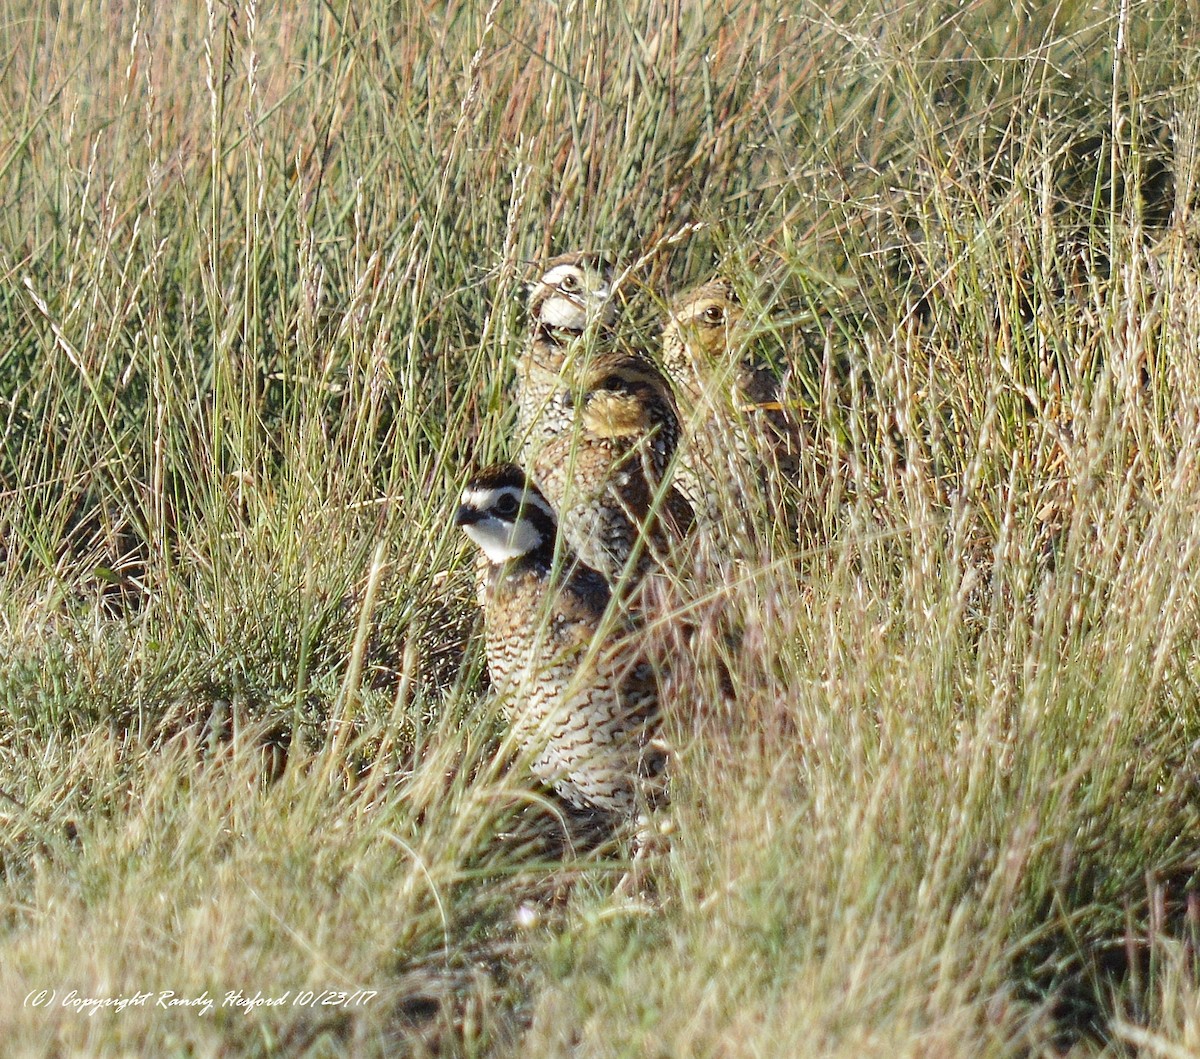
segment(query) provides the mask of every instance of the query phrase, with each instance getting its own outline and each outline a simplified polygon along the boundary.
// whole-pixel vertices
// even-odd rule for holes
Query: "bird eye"
[[[560,282],[560,289],[571,294],[578,291],[582,288],[578,277],[571,272],[564,276]]]
[[[713,305],[704,310],[702,316],[706,323],[715,324],[719,324],[723,322],[725,317],[725,313],[722,307]]]
[[[496,513],[500,516],[506,518],[510,518],[516,515],[519,508],[518,500],[510,493],[503,493],[496,501],[494,507]]]

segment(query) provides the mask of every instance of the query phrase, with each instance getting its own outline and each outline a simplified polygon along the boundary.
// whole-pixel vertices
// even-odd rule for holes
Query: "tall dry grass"
[[[1196,618],[1200,295],[1194,245],[1198,57],[1191,12],[1151,1],[1020,10],[990,1],[900,7],[733,1],[716,4],[174,5],[31,6],[0,18],[0,542],[0,903],[0,1036],[13,1054],[1181,1055],[1195,1050]],[[699,638],[672,675],[672,850],[648,869],[646,901],[613,895],[629,851],[619,842],[575,853],[555,839],[559,812],[508,759],[502,724],[483,684],[469,555],[448,526],[468,466],[513,454],[507,385],[523,329],[519,289],[532,261],[573,246],[603,248],[625,264],[630,335],[651,346],[667,295],[722,270],[738,285],[770,355],[790,361],[813,452],[803,480],[815,522],[801,545],[772,524],[751,480],[730,483],[724,505],[749,504],[752,533],[707,541],[676,587]],[[145,1005],[85,1014],[61,1001],[76,997],[212,996],[214,1010]],[[296,1002],[322,989],[374,997],[347,1007]],[[290,997],[246,1014],[225,995]]]

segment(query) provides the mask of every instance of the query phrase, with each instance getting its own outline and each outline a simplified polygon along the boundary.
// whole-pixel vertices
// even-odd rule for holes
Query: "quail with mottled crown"
[[[747,351],[743,333],[744,310],[731,284],[718,278],[691,291],[674,302],[662,336],[662,361],[677,391],[686,432],[677,480],[680,490],[706,519],[717,518],[713,482],[740,477],[738,462],[747,463],[777,505],[781,486],[796,482],[803,440],[796,421],[787,414],[783,382],[770,368],[754,361]]]
[[[502,696],[519,743],[534,754],[532,772],[574,806],[619,818],[631,817],[661,794],[665,755],[654,741],[659,721],[658,683],[652,668],[641,656],[634,631],[626,627],[610,628],[605,619],[612,592],[602,575],[579,561],[569,548],[556,547],[557,525],[553,509],[518,466],[509,464],[490,467],[476,474],[465,487],[455,521],[482,550],[487,560],[481,591],[489,675]]]
[[[671,542],[681,537],[692,522],[688,502],[664,483],[680,432],[670,384],[646,357],[617,347],[612,331],[616,320],[611,267],[596,253],[576,252],[550,259],[529,296],[530,334],[518,364],[516,393],[522,462],[557,513],[563,534],[580,559],[616,584],[621,578],[631,588],[647,570],[661,562]]]
[[[595,331],[603,342],[616,319],[616,308],[612,296],[612,268],[601,255],[591,252],[573,252],[550,259],[539,279],[531,287],[528,302],[530,332],[517,366],[516,399],[518,414],[517,430],[521,445],[521,462],[528,467],[546,440],[569,429],[575,415],[569,392],[568,360],[581,354],[589,328]]]
[[[579,558],[615,584],[623,578],[634,585],[651,569],[661,566],[672,547],[685,536],[693,518],[689,503],[666,481],[681,431],[670,384],[652,362],[637,353],[610,350],[588,360],[571,395],[576,416],[572,425],[543,444],[531,467],[532,476],[557,513],[562,532]]]

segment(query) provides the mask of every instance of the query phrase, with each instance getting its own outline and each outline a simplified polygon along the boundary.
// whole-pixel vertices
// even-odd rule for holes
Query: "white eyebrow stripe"
[[[537,509],[554,521],[556,513],[544,498],[532,488],[528,489],[513,485],[497,487],[467,487],[463,492],[460,501],[462,505],[481,512],[491,511],[505,494],[509,495],[526,510]]]
[[[461,498],[462,505],[481,511],[490,506],[494,501],[496,490],[489,488],[476,488],[468,487],[463,492]]]
[[[578,266],[569,264],[562,264],[556,266],[548,271],[542,278],[543,283],[550,286],[556,286],[569,275],[574,275],[580,278],[584,278],[584,273]]]
[[[706,310],[714,306],[723,307],[716,300],[703,300],[682,307],[675,311],[675,319],[682,323],[688,323],[692,322],[702,315]]]
[[[525,494],[525,501],[526,507],[539,509],[545,515],[554,523],[557,517],[555,512],[550,505],[540,494],[530,492]]]

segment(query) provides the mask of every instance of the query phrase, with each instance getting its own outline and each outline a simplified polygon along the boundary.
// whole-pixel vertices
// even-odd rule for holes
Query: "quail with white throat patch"
[[[574,806],[619,818],[630,818],[661,795],[665,755],[655,740],[659,721],[658,681],[639,651],[636,631],[606,616],[611,594],[605,579],[561,545],[556,557],[557,525],[553,509],[517,465],[505,463],[478,472],[465,487],[455,521],[482,550],[487,560],[481,588],[488,669],[519,743],[532,754],[532,772]]]
[[[569,397],[570,382],[568,360],[581,352],[589,331],[595,332],[597,344],[603,346],[616,319],[616,306],[612,296],[612,268],[601,255],[590,252],[573,252],[550,259],[539,279],[531,285],[528,303],[530,331],[517,366],[516,399],[522,463],[527,467],[547,439],[569,428],[574,416]]]

